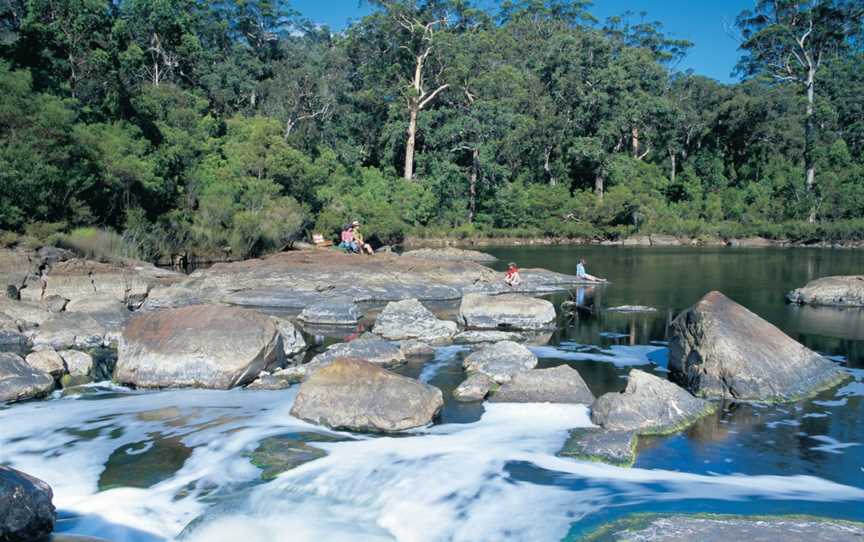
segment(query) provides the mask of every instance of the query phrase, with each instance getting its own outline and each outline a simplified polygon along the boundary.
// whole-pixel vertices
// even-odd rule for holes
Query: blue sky
[[[735,39],[729,33],[739,12],[753,7],[755,0],[595,0],[591,11],[600,21],[611,15],[617,15],[629,10],[636,13],[647,11],[646,19],[662,21],[665,31],[676,38],[689,40],[695,44],[687,56],[676,68],[683,70],[691,69],[699,74],[711,77],[723,82],[730,82],[734,80],[731,74],[739,56]],[[332,29],[341,29],[345,27],[349,19],[358,19],[371,11],[369,5],[355,0],[292,0],[291,5],[309,19],[329,25]]]

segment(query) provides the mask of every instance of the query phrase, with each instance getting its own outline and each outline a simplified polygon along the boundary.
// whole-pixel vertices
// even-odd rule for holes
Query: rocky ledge
[[[721,293],[715,291],[707,294],[696,304],[679,315],[672,323],[669,360],[669,367],[673,378],[697,396],[766,401],[791,401],[806,397],[846,380],[849,376],[839,366],[795,341],[779,329]]]
[[[407,299],[430,300],[458,300],[465,293],[502,293],[509,290],[501,274],[476,262],[418,258],[385,253],[372,256],[352,255],[333,250],[310,250],[275,254],[264,258],[217,265],[196,272],[175,285],[151,288],[144,308],[149,310],[208,302],[229,304],[284,311],[300,311],[319,302],[334,299],[358,303],[367,302],[377,303]],[[519,291],[556,292],[578,282],[577,277],[539,269],[529,269],[522,272],[523,284]]]
[[[788,302],[803,305],[843,307],[864,307],[864,275],[857,275],[853,276],[833,276],[820,278],[809,282],[803,287],[789,292],[786,297]]]

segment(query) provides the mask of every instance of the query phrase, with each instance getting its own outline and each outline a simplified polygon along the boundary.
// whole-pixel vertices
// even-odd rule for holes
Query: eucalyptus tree
[[[739,64],[740,71],[747,75],[766,73],[779,82],[795,85],[806,97],[804,164],[806,191],[814,192],[816,174],[814,161],[816,88],[817,76],[826,64],[837,58],[851,47],[861,47],[860,37],[864,7],[859,0],[758,0],[754,11],[743,11],[736,20],[742,36],[741,48],[745,54]],[[815,202],[807,219],[812,223],[817,219]]]

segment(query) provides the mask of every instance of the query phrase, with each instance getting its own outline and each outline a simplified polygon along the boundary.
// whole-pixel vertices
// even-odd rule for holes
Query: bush
[[[84,258],[105,262],[117,261],[129,258],[136,259],[142,259],[141,254],[120,235],[113,231],[91,227],[82,227],[74,230],[67,234],[60,234],[56,240],[55,245],[72,251]]]

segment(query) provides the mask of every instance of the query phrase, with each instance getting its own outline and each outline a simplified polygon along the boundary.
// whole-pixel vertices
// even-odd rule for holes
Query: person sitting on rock
[[[580,258],[579,262],[576,269],[576,276],[581,280],[592,282],[607,282],[606,279],[594,276],[587,273],[585,267],[586,261],[584,258]]]
[[[343,226],[341,233],[341,239],[339,247],[349,252],[357,253],[359,248],[354,235],[353,224],[347,224]]]
[[[521,278],[520,275],[519,270],[515,263],[511,262],[508,265],[507,273],[506,271],[504,281],[510,287],[518,286],[521,282]]]
[[[360,231],[360,222],[355,220],[352,225],[353,238],[356,244],[356,251],[363,253],[374,254],[374,251],[369,243],[365,243],[364,239]]]

